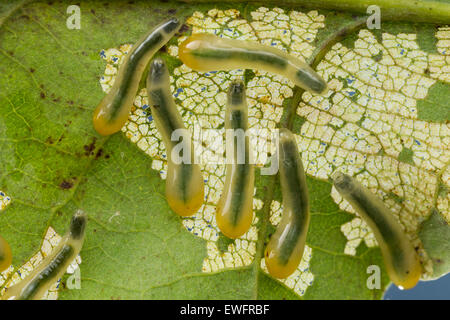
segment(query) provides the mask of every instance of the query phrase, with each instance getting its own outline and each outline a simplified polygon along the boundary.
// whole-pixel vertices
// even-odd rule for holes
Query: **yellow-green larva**
[[[256,42],[221,38],[211,34],[204,34],[203,33],[190,35],[179,47],[179,57],[184,64],[197,71],[210,71],[223,70],[228,71],[234,69],[253,69],[262,70],[282,75],[291,80],[296,85],[306,90],[316,93],[322,94],[326,92],[327,88],[327,84],[309,65],[295,57],[281,50],[275,48],[260,44]]]
[[[265,262],[269,272],[273,276],[277,278],[285,278],[291,275],[297,268],[302,258],[306,240],[310,219],[310,214],[308,193],[305,174],[303,166],[294,136],[288,129],[280,129],[278,150],[279,156],[279,172],[282,195],[283,211],[281,220],[275,232],[271,237],[265,251]]]
[[[87,216],[81,211],[77,211],[73,216],[71,220],[69,232],[62,238],[56,248],[24,279],[17,284],[7,289],[2,298],[4,300],[14,299],[17,300],[40,300],[52,285],[63,276],[69,266],[78,255],[84,242],[85,228],[87,221]]]
[[[156,59],[151,63],[147,81],[147,88],[149,99],[149,104],[156,127],[162,136],[166,151],[167,158],[166,197],[169,205],[175,213],[181,216],[190,216],[197,212],[204,200],[204,183],[201,171],[199,165],[195,163],[194,148],[190,133],[184,126],[183,121],[175,103],[170,88],[169,75],[168,70],[164,62],[160,59]],[[188,161],[174,161],[172,154],[173,148],[182,146],[182,152],[190,152],[187,155],[183,154]],[[178,138],[172,139],[174,133],[180,132],[182,137],[182,142],[178,142]]]
[[[8,268],[11,265],[12,261],[12,254],[11,249],[7,241],[1,236],[0,237],[0,272],[2,272]]]
[[[170,39],[179,29],[181,25],[177,18],[173,18],[163,23],[158,26],[134,45],[126,57],[119,69],[116,78],[112,87],[108,93],[102,100],[94,111],[93,120],[94,127],[99,134],[104,135],[110,135],[120,130],[128,119],[139,84],[141,78],[145,68],[152,57],[163,45],[167,43]]]
[[[250,162],[249,138],[245,135],[248,128],[248,110],[244,84],[240,81],[231,83],[228,93],[228,97],[227,108],[225,114],[225,128],[227,132],[226,142],[227,148],[227,158],[229,157],[228,152],[232,152],[229,161],[226,165],[226,175],[224,189],[217,205],[216,220],[219,228],[226,237],[233,238],[238,238],[247,232],[250,228],[253,217],[254,166]]]
[[[415,286],[419,280],[422,272],[421,264],[418,256],[412,244],[400,225],[391,212],[383,203],[383,202],[360,183],[353,178],[340,172],[335,172],[332,176],[333,182],[336,189],[344,199],[348,201],[353,208],[372,230],[380,247],[388,275],[393,283],[402,289],[409,289]]]

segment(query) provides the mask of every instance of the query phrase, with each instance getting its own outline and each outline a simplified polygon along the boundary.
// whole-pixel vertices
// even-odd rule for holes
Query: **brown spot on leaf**
[[[61,189],[66,190],[71,189],[73,187],[73,183],[69,181],[63,180],[59,186]]]
[[[177,35],[180,35],[188,31],[189,30],[189,26],[185,24],[183,24],[180,28],[177,33]]]
[[[42,99],[46,99],[44,98],[46,97],[44,92],[41,91],[40,96]]]
[[[89,145],[84,145],[85,155],[88,156],[93,154],[93,152],[95,149],[96,138],[94,137],[92,141]]]
[[[103,152],[103,150],[101,147],[97,152],[95,156],[95,159],[97,159],[102,156]]]

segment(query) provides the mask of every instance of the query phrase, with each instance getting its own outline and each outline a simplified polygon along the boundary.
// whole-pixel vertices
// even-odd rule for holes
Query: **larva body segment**
[[[81,211],[77,211],[72,217],[69,231],[60,241],[56,248],[24,279],[17,284],[7,289],[2,298],[4,300],[14,299],[17,300],[37,300],[41,299],[52,285],[63,276],[69,266],[74,260],[80,252],[84,242],[85,228],[87,221],[87,215]]]
[[[419,280],[422,272],[421,264],[418,256],[412,244],[403,230],[400,224],[397,222],[392,213],[383,203],[383,202],[355,179],[347,175],[340,172],[335,172],[332,177],[334,185],[337,190],[345,200],[347,200],[359,215],[368,225],[374,233],[381,250],[385,265],[389,276],[392,282],[402,289],[409,289],[415,286]]]
[[[119,69],[116,78],[112,87],[108,93],[101,101],[94,112],[93,119],[94,128],[100,134],[106,136],[114,133],[120,130],[128,119],[139,84],[141,78],[145,68],[152,57],[162,46],[168,42],[173,35],[177,32],[181,25],[177,18],[173,18],[163,23],[158,26],[134,45],[126,57]]]
[[[253,69],[262,70],[282,75],[294,82],[294,84],[306,90],[316,93],[322,94],[326,92],[327,88],[327,84],[309,65],[295,57],[281,50],[254,42],[221,38],[211,34],[193,34],[182,43],[179,47],[179,56],[183,63],[189,67],[197,71],[211,71],[222,70],[227,71],[235,69]]]
[[[225,113],[226,145],[227,159],[224,189],[217,205],[216,220],[219,228],[226,237],[233,238],[238,238],[247,232],[250,228],[253,217],[254,168],[250,161],[249,139],[246,133],[248,126],[248,110],[246,99],[244,84],[241,82],[233,82],[228,91],[228,99],[227,108]]]
[[[199,165],[195,163],[194,148],[190,132],[184,126],[181,116],[173,99],[170,89],[169,74],[166,66],[161,59],[155,59],[151,64],[147,82],[147,88],[149,99],[149,103],[154,121],[157,129],[162,136],[166,151],[167,157],[166,198],[171,209],[180,216],[190,216],[197,212],[204,200],[204,183],[201,171]],[[183,152],[177,153],[183,159],[174,159],[173,154],[174,148]],[[181,135],[182,141],[178,142]]]
[[[0,272],[2,272],[8,268],[11,265],[12,261],[12,254],[11,249],[8,243],[4,238],[0,236]]]
[[[273,276],[277,278],[285,278],[292,274],[297,268],[302,258],[306,240],[310,219],[309,201],[305,173],[295,139],[292,133],[287,129],[280,129],[279,144],[279,172],[283,203],[283,213],[282,218],[275,232],[270,239],[265,251],[265,262],[269,272]]]

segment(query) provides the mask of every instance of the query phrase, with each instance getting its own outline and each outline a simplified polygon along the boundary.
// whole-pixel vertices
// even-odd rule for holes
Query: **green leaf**
[[[12,267],[0,275],[0,294],[38,264],[67,230],[70,217],[76,209],[84,209],[89,218],[85,243],[80,255],[68,271],[81,270],[81,290],[65,287],[66,276],[50,290],[47,298],[126,299],[380,299],[389,282],[375,238],[369,229],[332,187],[328,177],[335,169],[350,173],[380,196],[402,224],[421,254],[425,279],[449,272],[448,264],[437,263],[448,244],[450,158],[447,101],[450,79],[450,30],[443,26],[382,21],[382,30],[366,30],[365,17],[353,17],[353,13],[325,11],[319,2],[312,8],[262,6],[255,3],[242,3],[114,2],[81,2],[81,30],[66,28],[67,8],[71,3],[17,1],[0,4],[0,203],[0,233],[10,244],[14,255]],[[247,87],[250,127],[261,129],[287,127],[295,132],[307,174],[312,216],[304,258],[295,274],[283,281],[272,278],[265,270],[263,252],[266,243],[280,219],[282,199],[277,176],[262,176],[256,169],[255,219],[250,231],[240,239],[230,240],[221,235],[215,223],[214,211],[224,180],[224,164],[201,165],[207,186],[205,206],[192,218],[179,218],[169,208],[164,197],[165,149],[146,108],[146,90],[138,92],[132,114],[120,134],[101,138],[92,128],[92,112],[112,83],[115,71],[130,45],[159,22],[173,15],[185,19],[188,30],[176,37],[158,54],[168,61],[172,77],[172,89],[188,129],[211,129],[221,137],[223,130],[224,94],[231,79],[244,77]],[[228,37],[247,39],[277,46],[310,63],[329,83],[330,91],[322,97],[303,92],[282,77],[253,70],[199,74],[182,65],[177,55],[177,45],[191,32],[215,32]],[[378,265],[381,269],[381,289],[370,290],[367,286],[367,266]],[[207,159],[224,147],[211,136],[195,142],[208,148]],[[443,222],[437,231],[431,223],[420,224],[431,215],[431,208],[437,208]],[[261,167],[267,160],[268,154],[260,149],[256,155]]]
[[[450,229],[446,220],[441,216],[437,210],[433,210],[433,212],[429,218],[423,223],[419,235],[427,252],[432,260],[434,266],[433,273],[433,277],[437,278],[448,273],[450,261]]]

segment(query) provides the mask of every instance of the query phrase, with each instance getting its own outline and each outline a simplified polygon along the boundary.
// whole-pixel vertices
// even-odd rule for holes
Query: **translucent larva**
[[[141,78],[144,70],[153,55],[177,32],[180,27],[180,22],[174,18],[163,23],[158,26],[134,45],[119,68],[117,76],[112,87],[108,93],[99,104],[94,112],[93,119],[94,127],[99,134],[104,135],[110,135],[120,130],[128,119],[139,84]]]
[[[77,211],[73,216],[71,220],[69,232],[62,238],[56,248],[24,279],[17,284],[7,289],[2,299],[7,300],[11,299],[22,300],[37,300],[41,299],[51,286],[64,275],[69,265],[72,263],[79,253],[83,244],[87,219],[86,215],[81,211]]]
[[[226,175],[224,189],[217,205],[216,220],[219,228],[225,236],[232,238],[237,238],[244,234],[249,230],[253,216],[254,165],[250,164],[249,153],[249,141],[246,133],[248,126],[248,112],[244,84],[241,82],[233,82],[228,91],[228,97],[227,108],[225,114],[225,128],[227,132],[226,142],[227,146],[226,148],[227,156],[229,160],[226,166]],[[232,155],[228,155],[229,151]]]
[[[166,148],[167,159],[166,196],[168,203],[174,212],[181,216],[189,216],[194,214],[202,205],[204,198],[204,183],[200,167],[195,162],[193,145],[190,133],[185,127],[170,90],[169,74],[165,63],[160,59],[155,59],[151,64],[147,82],[147,87],[149,99],[149,103],[154,121],[157,129],[162,136],[164,144]],[[185,159],[173,159],[172,152],[175,147],[183,151],[177,155]],[[177,133],[178,131],[183,139],[180,143],[177,137],[172,141],[172,135]]]
[[[415,286],[420,278],[422,271],[420,260],[412,244],[402,229],[401,225],[397,222],[392,213],[383,203],[382,201],[356,180],[351,177],[340,172],[337,172],[332,175],[334,186],[344,199],[346,199],[359,215],[368,225],[374,233],[380,248],[389,277],[394,284],[403,289],[409,289]]]
[[[304,249],[310,220],[309,201],[305,173],[295,139],[292,133],[287,129],[280,129],[279,144],[278,148],[279,152],[279,172],[282,195],[283,207],[282,218],[275,232],[270,239],[265,251],[265,262],[269,272],[273,276],[277,278],[285,278],[292,274],[297,268],[302,258]]]
[[[4,238],[0,236],[0,272],[2,272],[8,268],[11,265],[12,261],[12,254],[11,249],[8,243]]]
[[[182,43],[179,47],[179,56],[183,63],[194,70],[201,71],[207,71],[241,69],[257,69],[279,74],[284,76],[292,81],[296,85],[306,90],[317,93],[325,93],[327,89],[327,84],[309,65],[295,57],[286,53],[281,50],[254,42],[221,38],[211,34],[193,34]]]

